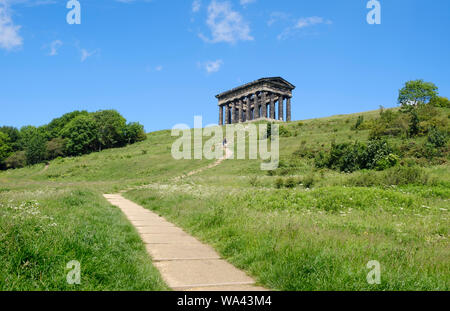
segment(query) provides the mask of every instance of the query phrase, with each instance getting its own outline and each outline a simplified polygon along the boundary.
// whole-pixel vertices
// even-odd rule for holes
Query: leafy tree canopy
[[[412,107],[429,103],[430,101],[434,101],[438,95],[438,89],[436,85],[430,82],[425,82],[422,80],[414,80],[406,82],[404,87],[399,90],[398,102],[402,107],[405,111],[410,111]]]

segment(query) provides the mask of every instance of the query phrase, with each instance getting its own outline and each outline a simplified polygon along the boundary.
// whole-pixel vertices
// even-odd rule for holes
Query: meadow
[[[435,161],[413,160],[406,157],[396,166],[382,170],[359,170],[349,173],[315,166],[315,159],[309,155],[328,149],[335,143],[369,141],[369,128],[351,129],[362,114],[366,123],[379,117],[379,110],[364,113],[292,122],[283,126],[280,144],[280,169],[270,173],[260,170],[260,160],[226,160],[217,166],[182,179],[176,177],[211,164],[213,160],[173,160],[170,151],[174,140],[169,131],[149,133],[147,140],[122,148],[110,149],[78,157],[54,159],[47,168],[42,164],[0,173],[0,289],[5,290],[112,290],[163,290],[167,289],[148,257],[136,231],[117,208],[110,206],[100,195],[124,191],[125,196],[165,217],[201,240],[213,246],[224,258],[250,274],[262,285],[275,290],[449,290],[450,270],[449,226],[450,172],[447,155],[436,157]],[[65,264],[71,260],[80,260],[82,272],[82,285],[67,285]],[[366,277],[369,270],[366,266],[370,260],[377,260],[381,266],[381,284],[368,284]],[[394,146],[424,142],[425,137],[410,139],[389,136],[388,141]],[[447,118],[450,109],[441,109],[439,113]]]

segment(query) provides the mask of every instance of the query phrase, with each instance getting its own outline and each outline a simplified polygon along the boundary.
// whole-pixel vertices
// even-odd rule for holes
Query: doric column
[[[236,105],[234,101],[232,101],[231,104],[231,124],[237,123],[236,122]]]
[[[291,121],[291,97],[287,97],[286,104],[286,121],[289,122]]]
[[[251,119],[251,106],[250,108],[251,104],[249,96],[248,98],[247,96],[245,100],[246,102],[247,107],[246,114],[246,121],[250,121]]]
[[[261,99],[262,107],[261,112],[262,116],[260,117],[264,118],[267,118],[267,108],[266,97],[266,93],[264,90],[261,94]]]
[[[274,94],[272,93],[270,93],[270,117],[271,119],[275,119],[275,109]]]
[[[243,122],[243,100],[241,99],[239,99],[239,111],[238,109],[239,117],[238,119],[240,124],[241,123]]]
[[[283,116],[284,112],[283,114],[283,99],[284,101],[283,95],[279,95],[278,106],[278,118],[280,121],[284,121]]]
[[[223,124],[223,107],[221,104],[219,107],[219,125],[222,126]]]
[[[260,118],[259,111],[259,104],[258,95],[259,94],[255,93],[254,100],[254,119],[258,119]]]
[[[229,118],[230,116],[229,117],[230,110],[229,105],[227,102],[225,105],[225,124],[229,124]]]

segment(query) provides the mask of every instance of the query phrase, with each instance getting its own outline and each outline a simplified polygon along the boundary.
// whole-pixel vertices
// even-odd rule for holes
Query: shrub
[[[27,159],[26,156],[25,151],[18,151],[9,156],[5,161],[6,166],[9,170],[11,168],[13,169],[25,167],[27,163]]]
[[[356,122],[351,129],[354,130],[355,130],[359,129],[362,124],[363,124],[364,120],[364,116],[362,115],[358,116],[358,117]]]
[[[302,183],[305,188],[312,188],[315,183],[315,175],[313,174],[308,174],[303,178]]]
[[[427,139],[429,143],[431,143],[434,147],[438,148],[446,146],[447,140],[446,134],[435,127],[432,127],[429,131]]]
[[[125,128],[125,133],[124,131],[125,139],[128,144],[132,144],[136,142],[143,141],[147,139],[147,137],[145,133],[143,125],[142,125],[137,122],[131,122],[133,123],[128,123]]]
[[[292,177],[288,177],[284,185],[287,188],[294,188],[297,184],[296,180],[294,180],[296,179]]]
[[[252,176],[251,178],[250,176],[249,182],[251,186],[255,187],[259,185],[259,183],[258,176]]]
[[[423,169],[417,166],[397,166],[392,168],[387,171],[383,172],[383,181],[385,185],[397,185],[418,184],[427,184],[429,178],[428,174],[425,173]]]
[[[286,126],[282,125],[279,128],[279,133],[280,137],[288,137],[292,136],[292,134],[288,128]]]
[[[354,144],[346,143],[337,144],[333,142],[329,155],[322,152],[318,153],[315,159],[315,163],[316,167],[326,167],[344,172],[352,172],[361,169],[375,169],[382,170],[396,165],[399,159],[398,156],[394,155],[386,140],[370,140],[367,145],[356,142]]]
[[[275,182],[275,187],[278,189],[282,188],[284,186],[284,182],[283,178],[280,177],[276,179]]]

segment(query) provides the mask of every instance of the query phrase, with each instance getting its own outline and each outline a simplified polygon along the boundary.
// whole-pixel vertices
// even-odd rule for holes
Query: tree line
[[[0,127],[0,169],[18,168],[48,161],[60,157],[77,156],[110,148],[122,147],[126,145],[145,140],[146,136],[143,126],[137,122],[127,123],[126,119],[116,110],[101,110],[96,112],[74,111],[54,119],[49,123],[40,127],[30,126],[25,126],[19,129],[12,126],[6,126]]]

